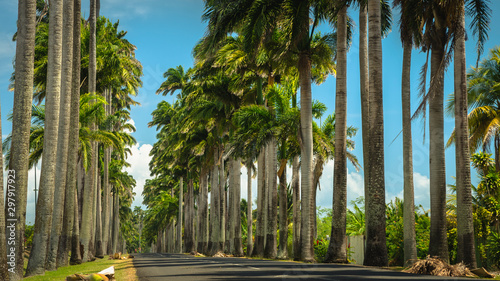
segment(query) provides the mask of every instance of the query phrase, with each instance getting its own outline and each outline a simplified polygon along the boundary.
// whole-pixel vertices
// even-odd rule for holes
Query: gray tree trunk
[[[412,43],[405,43],[404,46],[402,79],[402,108],[403,140],[403,159],[404,181],[404,221],[404,255],[405,265],[408,266],[412,264],[417,258],[415,223],[414,196],[413,170],[412,149],[411,116],[411,107],[410,100],[411,96],[410,91],[410,77],[411,61]]]
[[[194,186],[193,179],[189,177],[187,185],[187,192],[185,202],[186,202],[185,207],[186,213],[184,230],[185,236],[184,241],[185,239],[185,252],[190,253],[195,251],[195,243],[194,220]]]
[[[313,216],[314,213],[312,204],[313,200],[311,195],[312,185],[313,140],[312,131],[312,104],[311,81],[311,61],[308,53],[301,53],[299,56],[299,80],[301,92],[301,135],[303,142],[303,146],[301,149],[301,157],[302,161],[301,166],[301,229],[301,258],[303,261],[310,262],[314,261],[312,230]],[[307,32],[304,34],[309,34],[309,26],[307,26]]]
[[[250,256],[252,252],[253,248],[253,229],[252,224],[253,222],[252,211],[252,164],[249,159],[247,165],[247,252],[247,256]]]
[[[272,259],[276,258],[277,254],[277,209],[278,205],[277,198],[277,181],[276,166],[277,160],[276,145],[276,141],[274,137],[267,146],[268,152],[267,167],[268,189],[268,194],[267,215],[268,213],[267,222],[267,229],[265,246],[264,253],[264,257]]]
[[[198,228],[197,243],[197,251],[207,255],[208,247],[208,192],[207,171],[207,167],[201,167],[200,178],[198,201],[198,207],[197,224]]]
[[[234,159],[232,169],[232,174],[234,185],[230,187],[234,189],[234,205],[233,210],[234,230],[234,248],[233,255],[239,257],[244,256],[242,240],[241,221],[241,205],[240,207],[241,199],[241,163],[239,159]]]
[[[287,191],[286,170],[286,166],[282,173],[279,177],[279,245],[277,258],[282,259],[288,259],[288,251],[287,247],[288,237],[288,218]]]
[[[300,260],[300,228],[301,230],[300,224],[301,220],[300,207],[300,188],[299,171],[300,167],[299,156],[294,156],[292,164],[292,183],[291,181],[293,196],[293,254],[294,260]]]
[[[436,39],[433,43],[431,57],[431,79],[435,81],[435,86],[431,91],[429,101],[429,154],[431,214],[430,233],[429,255],[439,257],[445,261],[449,261],[448,250],[447,236],[446,215],[446,179],[445,162],[444,139],[444,118],[443,113],[444,87],[444,68],[441,67],[445,55],[443,39],[446,35],[443,19],[438,17],[435,19]]]
[[[97,176],[97,182],[96,203],[96,207],[95,218],[96,222],[95,237],[95,256],[98,258],[103,258],[104,256],[103,246],[102,241],[102,233],[101,200],[101,177],[99,173]]]
[[[219,156],[218,147],[214,148],[214,153],[213,166],[211,174],[211,193],[210,216],[210,239],[208,244],[209,250],[209,254],[213,255],[220,251],[219,244],[220,220],[219,218],[220,214],[220,208],[219,191],[219,187],[218,180],[219,180],[217,163],[218,163]]]
[[[347,195],[347,158],[346,149],[347,111],[347,20],[347,8],[345,5],[339,12],[337,17],[337,67],[335,110],[335,148],[334,175],[333,212],[331,236],[327,253],[325,260],[329,262],[347,263],[346,242],[346,217]]]
[[[113,216],[112,243],[112,253],[116,253],[119,246],[118,244],[119,234],[119,192],[115,191],[113,195],[113,206],[114,204]]]
[[[46,110],[44,135],[43,154],[39,193],[33,238],[33,245],[26,271],[26,276],[38,275],[44,273],[52,221],[54,198],[54,190],[56,171],[57,147],[59,120],[60,101],[61,85],[61,70],[63,34],[63,4],[62,0],[52,0],[49,26],[48,61],[48,66],[45,106]]]
[[[266,176],[265,165],[265,148],[261,148],[261,151],[258,157],[258,179],[257,202],[257,217],[256,222],[255,241],[253,249],[252,256],[257,257],[262,257],[264,253],[264,213],[266,209],[265,206],[265,181]]]
[[[476,261],[472,204],[469,145],[468,122],[467,110],[468,110],[465,42],[465,30],[464,3],[460,0],[460,16],[459,25],[455,36],[454,65],[455,108],[456,156],[456,177],[457,199],[457,262],[462,262],[472,269],[476,268]]]
[[[6,186],[6,192],[13,192],[15,196],[9,196],[5,199],[12,198],[15,202],[16,211],[11,217],[11,213],[6,213],[6,219],[16,219],[15,232],[15,255],[14,259],[15,265],[13,270],[8,273],[10,280],[20,280],[23,278],[24,258],[24,246],[25,212],[21,210],[26,210],[29,161],[29,141],[31,122],[31,112],[33,85],[34,58],[36,20],[36,0],[18,0],[18,19],[15,64],[15,80],[12,128],[11,155],[7,177],[8,180],[10,174],[15,182]]]
[[[72,256],[71,263],[77,263],[81,258],[72,255],[79,255],[79,250],[78,239],[72,239],[80,234],[74,232],[75,228],[74,223],[78,230],[78,205],[76,200],[77,196],[77,178],[78,160],[79,128],[80,80],[80,66],[81,62],[80,53],[81,5],[80,0],[74,0],[73,31],[72,35],[73,39],[72,76],[70,116],[69,137],[67,177],[65,193],[65,203],[63,229],[58,251],[57,267],[68,266],[68,255],[71,250]]]
[[[104,148],[103,175],[103,197],[102,212],[103,216],[102,225],[102,232],[103,236],[102,241],[102,247],[105,255],[108,254],[108,250],[110,215],[109,217],[110,209],[110,194],[111,194],[109,182],[109,166],[111,155],[111,148]],[[106,115],[109,116],[111,112],[111,94],[108,89],[105,93],[105,97],[108,104],[105,108],[106,108]]]
[[[80,231],[79,232],[79,227],[78,218],[79,220],[78,204],[76,204],[78,201],[78,197],[77,192],[74,192],[74,200],[75,204],[74,213],[74,219],[72,235],[71,242],[71,254],[70,263],[71,265],[80,264],[82,263],[81,254],[79,235]]]
[[[183,187],[183,177],[181,177],[179,183],[179,190],[178,209],[177,230],[176,251],[177,253],[181,253],[183,252],[182,243],[182,232],[183,212],[183,192],[184,194]]]
[[[82,220],[80,238],[80,242],[83,246],[83,251],[82,260],[84,263],[93,259],[93,251],[92,230],[94,222],[93,210],[95,194],[95,189],[94,185],[95,179],[95,166],[96,160],[95,151],[95,146],[93,143],[92,150],[93,150],[90,169],[86,172],[84,189],[83,193]],[[96,89],[96,4],[95,0],[90,0],[90,5],[89,24],[90,28],[89,43],[89,62],[88,73],[88,92],[95,93]],[[91,130],[95,130],[95,126],[92,126]]]
[[[73,41],[73,9],[74,5],[73,0],[64,0],[63,7],[64,16],[63,19],[63,31],[62,60],[61,94],[60,105],[59,123],[55,179],[54,206],[52,218],[52,224],[49,249],[47,253],[46,270],[55,270],[57,266],[58,249],[60,245],[60,238],[62,233],[64,205],[65,199],[66,180],[68,163],[70,121],[71,113],[72,85]]]
[[[370,103],[370,129],[369,169],[369,182],[365,194],[365,210],[367,210],[365,215],[366,227],[366,244],[364,262],[365,265],[381,266],[387,266],[388,261],[386,241],[385,222],[386,211],[385,206],[384,150],[383,105],[382,70],[381,18],[380,5],[380,0],[368,0],[369,43]]]

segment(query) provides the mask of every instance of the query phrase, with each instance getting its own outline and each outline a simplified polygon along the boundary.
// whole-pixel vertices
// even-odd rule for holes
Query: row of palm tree
[[[46,1],[19,1],[19,28],[15,38],[18,47],[25,52],[16,54],[16,68],[11,80],[16,102],[12,116],[14,130],[2,145],[7,156],[7,167],[19,174],[16,180],[15,193],[18,222],[16,230],[16,266],[10,271],[1,271],[5,280],[20,280],[24,276],[37,275],[61,266],[89,261],[124,249],[123,240],[129,228],[127,220],[132,214],[130,207],[133,201],[135,180],[123,169],[129,165],[125,160],[136,140],[129,134],[136,129],[129,123],[131,106],[137,104],[131,97],[141,85],[142,66],[135,56],[135,47],[124,38],[126,32],[119,30],[118,25],[99,15],[99,1],[92,0],[89,20],[81,19],[81,0],[50,1],[50,8]],[[27,171],[38,163],[43,158],[33,242],[25,275],[23,268],[26,197]],[[5,245],[0,244],[0,252],[5,253]],[[120,220],[126,221],[121,226]]]
[[[285,237],[285,216],[277,217],[276,210],[286,210],[285,200],[277,207],[277,176],[281,183],[287,162],[293,163],[293,172],[297,173],[300,158],[300,193],[297,174],[292,175],[294,258],[309,261],[313,260],[313,238],[315,217],[316,163],[320,169],[325,158],[335,159],[332,233],[326,262],[347,262],[345,245],[347,156],[346,95],[346,55],[352,30],[352,21],[346,13],[350,4],[360,7],[360,73],[362,109],[363,153],[365,177],[366,239],[365,265],[387,265],[387,251],[385,237],[385,201],[381,39],[390,29],[391,19],[389,2],[385,1],[214,1],[206,0],[204,18],[208,23],[206,35],[194,49],[196,66],[185,73],[181,66],[165,73],[166,80],[157,93],[170,93],[181,90],[174,104],[160,102],[150,124],[159,130],[158,141],[152,151],[151,172],[156,178],[147,184],[145,203],[151,207],[160,201],[152,195],[163,189],[164,207],[151,209],[146,226],[155,226],[156,232],[151,231],[150,241],[156,240],[157,250],[173,249],[168,245],[172,239],[181,244],[183,203],[187,217],[194,213],[192,184],[188,184],[189,200],[183,201],[183,178],[198,184],[198,251],[214,255],[220,249],[240,256],[239,241],[233,239],[232,221],[239,216],[237,198],[239,181],[232,178],[234,173],[238,178],[238,163],[244,163],[250,172],[254,160],[258,162],[257,215],[254,244],[249,223],[247,246],[253,256],[283,257],[284,240],[280,240],[280,255],[276,253],[277,220],[280,222],[280,237]],[[446,179],[444,167],[443,100],[444,73],[454,53],[456,126],[460,140],[457,144],[457,189],[459,217],[458,234],[458,259],[475,268],[470,172],[465,61],[465,14],[472,16],[471,29],[478,37],[477,44],[479,56],[487,34],[490,12],[486,1],[440,1],[398,0],[393,3],[400,11],[401,19],[399,23],[404,51],[402,80],[405,195],[405,263],[416,259],[411,139],[411,120],[429,108],[431,203],[431,229],[429,254],[448,260],[446,236]],[[321,140],[330,143],[331,154],[321,159],[314,143],[321,142],[313,121],[315,106],[311,98],[311,81],[321,82],[330,73],[336,73],[335,133]],[[423,67],[421,86],[422,102],[413,117],[410,110],[410,83],[411,53],[413,48],[418,48],[430,55],[431,81],[426,88],[428,61]],[[296,115],[294,119],[280,115],[281,105],[275,93],[291,87],[291,113]],[[323,35],[314,32],[320,22],[332,23],[334,33]],[[207,196],[209,179],[211,196],[209,232],[206,226],[208,214]],[[285,120],[285,138],[272,124]],[[159,211],[169,215],[160,225],[156,222]],[[192,217],[184,228],[192,239]],[[300,88],[300,110],[297,104],[296,90]],[[185,241],[187,251],[192,251],[192,242]],[[178,229],[175,235],[170,229],[175,223]],[[174,209],[171,204],[176,204],[177,214],[167,212]],[[226,188],[226,173],[231,180]],[[231,167],[225,172],[225,161]],[[345,148],[335,150],[335,145]],[[183,251],[177,244],[176,251]]]

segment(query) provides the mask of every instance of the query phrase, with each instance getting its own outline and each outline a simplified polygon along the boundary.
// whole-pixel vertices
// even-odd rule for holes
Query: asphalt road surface
[[[304,264],[304,263],[237,258],[196,257],[182,254],[165,254],[154,253],[135,255],[134,264],[140,281],[150,281],[179,280],[183,281],[194,280],[298,280],[379,280],[383,281],[390,280],[480,280],[478,279],[441,277],[415,275],[369,267],[350,265],[326,264]]]

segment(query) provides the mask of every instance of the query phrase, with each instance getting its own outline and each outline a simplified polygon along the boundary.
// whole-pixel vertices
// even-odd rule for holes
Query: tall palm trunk
[[[268,210],[267,229],[265,246],[264,257],[273,259],[276,258],[277,252],[277,209],[278,205],[277,198],[277,183],[276,166],[277,160],[276,145],[276,141],[274,136],[271,141],[268,145],[268,156],[269,158],[267,162],[268,164],[267,170],[268,180]]]
[[[194,219],[194,185],[193,180],[191,177],[188,181],[188,187],[186,199],[186,216],[187,218],[185,228],[185,242],[186,252],[189,253],[195,251],[195,242]]]
[[[74,232],[75,227],[74,224],[78,225],[78,220],[75,220],[75,208],[78,215],[78,205],[76,200],[76,193],[78,154],[79,111],[80,91],[80,37],[81,21],[80,17],[81,9],[81,5],[80,0],[74,0],[72,34],[73,38],[72,77],[70,115],[69,138],[67,169],[65,196],[64,218],[62,234],[58,250],[57,267],[68,266],[68,255],[71,250],[72,256],[72,263],[77,261],[79,258],[73,255],[79,254],[78,245],[72,245],[73,242],[77,244],[79,239],[74,240],[73,237],[78,237],[79,233]]]
[[[15,184],[7,185],[6,190],[14,193],[14,197],[6,196],[13,199],[18,210],[26,210],[27,193],[29,161],[29,141],[31,121],[31,110],[33,86],[34,58],[36,19],[36,0],[18,0],[18,23],[15,64],[15,82],[12,129],[12,138],[11,157],[9,165],[10,174],[15,174]],[[9,268],[13,268],[9,273],[10,280],[21,280],[23,275],[24,259],[24,241],[25,219],[25,212],[19,211],[14,213],[14,217],[7,215],[7,219],[15,219],[17,223],[14,228],[15,238],[15,246],[13,247],[15,251],[15,264],[9,264]]]
[[[347,8],[345,5],[339,12],[337,18],[337,70],[336,87],[335,110],[335,144],[334,181],[333,212],[331,237],[327,253],[325,260],[329,262],[340,262],[347,263],[346,242],[345,236],[346,232],[347,176],[346,134],[347,130],[346,120],[347,100]]]
[[[200,179],[198,201],[198,230],[197,243],[198,241],[197,251],[202,253],[207,254],[208,246],[208,191],[207,172],[207,168],[203,166],[200,173]]]
[[[365,195],[365,210],[367,210],[365,215],[366,227],[366,245],[364,261],[364,265],[387,266],[388,262],[385,226],[385,189],[384,166],[383,94],[382,81],[382,57],[380,0],[368,0],[369,38],[369,48],[370,102],[369,106],[370,114],[370,128],[369,171],[369,181]]]
[[[219,156],[218,146],[214,148],[212,175],[211,173],[211,193],[210,216],[210,238],[208,248],[209,246],[209,254],[213,255],[220,251],[218,240],[220,235],[220,226],[220,209],[219,190],[218,179],[219,181],[218,173],[218,169],[217,165]]]
[[[26,276],[43,274],[45,270],[45,264],[52,221],[53,201],[56,170],[57,146],[59,118],[61,83],[61,76],[63,16],[62,12],[63,8],[63,4],[62,0],[51,0],[51,6],[50,21],[49,25],[48,62],[47,84],[46,89],[47,94],[45,103],[46,109],[43,151],[43,158],[40,182],[39,193],[33,238],[33,245],[26,271]]]
[[[369,145],[369,138],[370,134],[369,129],[370,124],[369,95],[369,78],[368,55],[368,42],[367,38],[368,34],[367,25],[367,4],[361,5],[359,15],[359,47],[360,81],[360,94],[362,121],[363,164],[364,172],[364,189],[366,192],[369,179]]]
[[[64,208],[67,170],[68,164],[69,141],[70,119],[71,115],[72,83],[73,41],[73,17],[74,13],[73,9],[74,5],[73,0],[64,0],[63,7],[64,14],[63,23],[63,35],[64,39],[62,49],[62,73],[60,109],[57,150],[54,201],[55,201],[52,218],[52,227],[50,237],[50,246],[47,254],[46,267],[47,270],[55,270],[57,263],[56,258],[58,255],[58,247],[64,245],[60,245],[60,240],[63,223],[63,212]]]
[[[244,254],[243,250],[241,224],[241,165],[239,159],[235,159],[233,162],[232,171],[233,180],[234,184],[233,186],[234,190],[234,197],[233,216],[232,216],[234,223],[234,248],[233,255],[239,257],[243,256]]]
[[[179,183],[179,188],[178,209],[177,229],[176,252],[181,254],[183,250],[182,245],[182,231],[183,211],[183,192],[184,194],[183,187],[183,177],[181,177]]]
[[[403,61],[402,80],[402,108],[403,140],[403,159],[404,181],[404,221],[404,257],[405,265],[409,265],[416,261],[417,257],[415,222],[414,197],[413,169],[412,150],[411,118],[410,89],[410,77],[411,61],[412,43],[405,42],[404,45]]]
[[[104,254],[108,254],[108,247],[110,223],[110,215],[109,217],[110,209],[110,197],[109,172],[109,166],[111,155],[111,148],[106,147],[104,148],[103,171],[103,183],[102,187],[103,191],[102,214],[103,214],[102,227],[102,246]],[[111,95],[110,90],[105,90],[105,97],[108,104],[105,106],[106,112],[106,116],[109,116],[111,113]]]
[[[116,253],[119,246],[118,244],[119,234],[119,193],[120,192],[116,191],[113,194],[113,218],[112,239],[112,253]]]
[[[102,218],[101,213],[102,215],[101,208],[101,179],[100,172],[97,176],[97,182],[96,203],[96,207],[95,218],[96,222],[95,237],[95,256],[98,258],[102,258],[104,257],[104,253],[102,241]]]
[[[93,259],[92,252],[93,247],[92,234],[92,229],[94,220],[93,211],[94,200],[95,192],[94,193],[95,163],[96,158],[95,155],[95,146],[93,143],[92,148],[93,151],[91,159],[91,167],[86,171],[85,178],[85,182],[83,190],[82,207],[82,218],[80,238],[80,242],[83,246],[82,262],[86,262]],[[88,91],[91,93],[95,93],[96,87],[96,5],[95,0],[91,0],[90,5],[89,24],[90,28],[89,43],[89,56]],[[95,129],[94,124],[91,129]]]
[[[231,156],[228,162],[229,166],[229,181],[228,188],[227,221],[228,227],[226,227],[225,253],[232,254],[234,250],[234,238],[235,234],[234,229],[235,222],[234,217],[234,183],[235,185],[233,174],[233,164],[234,160]]]
[[[301,135],[303,143],[301,150],[301,156],[302,160],[301,167],[301,228],[301,260],[308,262],[313,261],[314,257],[313,250],[312,232],[313,214],[312,198],[311,194],[312,186],[313,137],[312,136],[312,105],[311,82],[311,60],[308,53],[304,52],[299,54],[299,77],[301,93]],[[310,27],[307,27],[307,35]]]
[[[457,254],[457,262],[464,262],[469,268],[476,268],[476,262],[472,205],[471,182],[470,175],[468,121],[467,113],[468,105],[467,99],[465,39],[464,3],[460,0],[460,19],[456,34],[454,56],[455,111],[456,145],[456,172],[457,202],[457,239],[458,243]]]
[[[225,186],[226,182],[225,175],[225,169],[224,165],[225,161],[223,154],[224,150],[221,146],[219,149],[220,154],[219,177],[219,199],[220,203],[219,216],[219,223],[220,231],[218,240],[220,251],[224,251],[225,247],[226,227],[226,212],[227,214],[226,205],[227,201],[226,196]]]
[[[299,166],[299,156],[294,156],[292,164],[292,182],[291,182],[293,194],[293,252],[294,260],[300,260],[300,228],[301,230],[300,224],[301,220],[300,209],[300,190],[299,171],[300,167]]]
[[[445,54],[445,32],[443,19],[438,16],[435,21],[435,26],[436,32],[431,51],[431,79],[435,81],[435,85],[431,91],[429,101],[429,155],[430,183],[431,217],[430,234],[429,255],[439,257],[446,261],[449,259],[448,252],[446,217],[446,181],[445,162],[444,139],[444,126],[443,107],[444,91],[443,87],[444,73],[444,69],[441,65],[443,62]]]
[[[79,224],[78,222],[79,218],[78,203],[77,205],[78,200],[78,196],[77,192],[74,192],[74,204],[75,202],[73,228],[71,239],[71,252],[70,263],[71,265],[80,264],[82,263],[80,247],[79,238]]]
[[[288,243],[288,207],[287,192],[286,169],[286,165],[282,172],[279,176],[279,239],[278,258],[283,259],[288,259],[287,241]],[[283,142],[282,145],[283,148]]]
[[[252,206],[252,172],[252,164],[250,160],[246,160],[248,161],[246,166],[247,170],[247,252],[247,256],[251,256],[251,255],[253,248],[253,230],[252,223],[253,225]]]
[[[258,176],[257,199],[257,215],[255,237],[255,241],[253,249],[252,256],[257,257],[262,257],[264,253],[264,213],[266,209],[265,206],[265,177],[266,173],[265,168],[265,149],[262,147],[258,157]]]

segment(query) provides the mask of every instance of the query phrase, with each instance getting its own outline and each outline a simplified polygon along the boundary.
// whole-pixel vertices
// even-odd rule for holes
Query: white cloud
[[[136,181],[136,187],[133,189],[136,194],[132,206],[141,206],[143,198],[142,194],[144,186],[146,179],[150,179],[149,163],[152,157],[149,154],[153,146],[149,144],[145,144],[141,145],[137,144],[130,148],[132,154],[128,156],[127,160],[132,166],[125,169],[129,174],[133,176]]]

